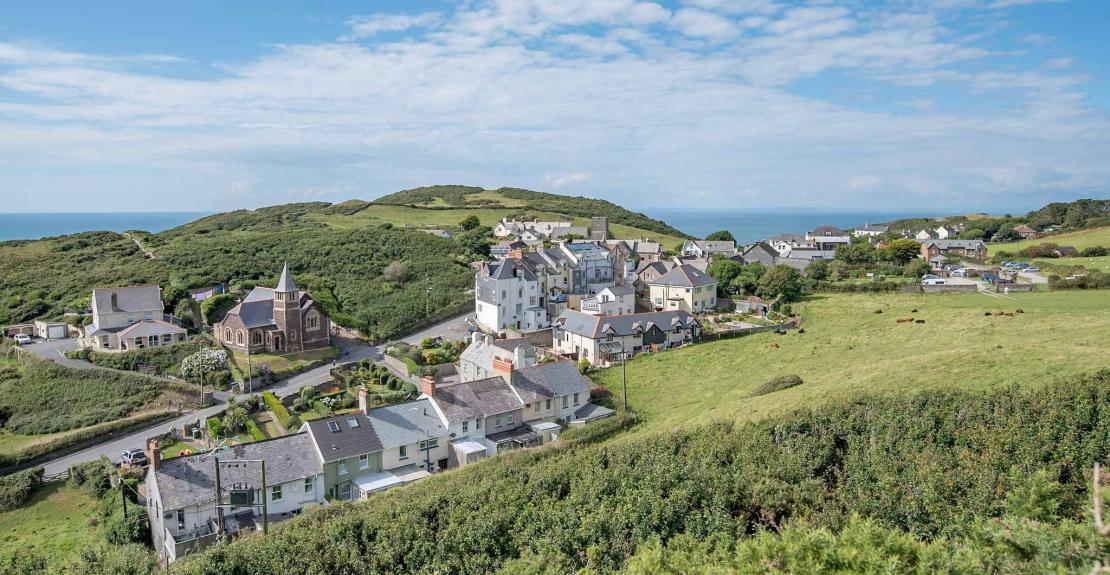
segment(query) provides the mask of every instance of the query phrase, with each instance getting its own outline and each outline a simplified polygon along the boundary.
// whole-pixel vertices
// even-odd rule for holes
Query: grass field
[[[1024,248],[1043,243],[1054,243],[1060,245],[1073,246],[1080,250],[1089,247],[1098,245],[1110,247],[1110,226],[1090,229],[1022,241],[1007,243],[990,244],[989,249],[993,252],[1002,251],[1015,252]]]
[[[1110,336],[1110,292],[1100,291],[1014,294],[1014,302],[979,294],[835,294],[814,296],[794,307],[804,318],[805,333],[790,332],[785,337],[767,333],[743,338],[701,344],[632,360],[628,365],[629,402],[646,418],[646,429],[676,426],[718,418],[755,419],[857,393],[899,393],[949,386],[975,390],[1010,384],[1037,385],[1063,375],[1089,372],[1110,365],[1105,343]],[[797,387],[757,397],[748,397],[757,386],[778,375],[799,374],[805,382]],[[594,379],[619,395],[622,384],[620,367],[600,371]],[[1021,309],[1026,313],[986,318],[985,311]],[[926,320],[926,324],[896,324],[895,319],[912,317]]]
[[[250,363],[252,367],[256,368],[260,365],[266,365],[275,378],[282,378],[284,374],[288,374],[321,360],[332,359],[339,357],[339,351],[335,346],[321,349],[281,355],[261,354],[251,354]],[[234,362],[241,373],[247,373],[247,354],[236,351],[232,355]]]
[[[60,482],[44,485],[25,506],[8,512],[0,513],[0,557],[7,556],[17,550],[33,550],[41,552],[58,566],[64,565],[99,536],[88,522],[88,518],[96,513],[97,503],[79,490]]]
[[[1063,272],[1071,273],[1071,269],[1076,267],[1081,266],[1089,270],[1099,270],[1105,272],[1110,273],[1110,256],[1104,256],[1100,257],[1085,257],[1042,259],[1034,260],[1033,264],[1039,266],[1043,272],[1059,274]]]

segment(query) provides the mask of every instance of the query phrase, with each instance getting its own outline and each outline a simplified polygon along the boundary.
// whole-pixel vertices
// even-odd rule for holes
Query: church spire
[[[286,262],[284,265],[279,281],[275,289],[276,292],[294,292],[298,290],[289,271],[288,263]]]

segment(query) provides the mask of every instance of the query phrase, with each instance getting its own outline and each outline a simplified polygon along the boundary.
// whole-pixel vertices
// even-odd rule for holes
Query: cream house
[[[147,348],[185,341],[187,337],[186,330],[170,321],[163,309],[162,292],[160,286],[134,286],[114,288],[98,288],[93,290],[91,299],[92,321],[86,328],[82,343],[85,347],[99,351],[114,352]]]
[[[700,336],[700,325],[693,315],[683,310],[663,311],[614,316],[599,316],[568,310],[553,322],[553,348],[558,355],[576,360],[587,359],[595,366],[604,367],[620,359],[622,353],[634,355],[647,350],[672,348],[694,341]]]
[[[657,311],[670,310],[682,310],[694,313],[698,313],[713,309],[716,305],[717,281],[711,276],[690,265],[681,265],[649,282],[649,297],[653,306]]]

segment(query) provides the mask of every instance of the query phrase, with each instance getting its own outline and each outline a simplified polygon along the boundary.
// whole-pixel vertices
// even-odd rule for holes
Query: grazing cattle
[[[985,316],[992,316],[992,313],[990,311],[986,311],[988,312],[985,312]]]
[[[905,323],[912,323],[914,320],[914,318],[906,318],[902,319],[897,319],[896,322],[900,324]]]
[[[880,314],[884,312],[880,309],[877,309],[872,312],[875,314]]]
[[[771,349],[779,349],[779,344],[775,343],[771,343],[770,346]]]
[[[1014,315],[1013,313],[1005,312],[1007,313],[1003,313],[1003,315],[1009,317],[1013,317]]]
[[[1006,313],[1002,311],[997,311],[992,314],[995,316],[1002,316]]]
[[[1018,314],[1022,314],[1024,313],[1023,309],[1016,309],[1014,313]]]
[[[923,319],[918,319],[914,321],[916,322],[914,323],[923,324],[927,321]]]
[[[796,333],[803,334],[805,333],[805,329],[803,328],[799,328]]]
[[[911,313],[917,313],[918,311],[919,310],[915,308],[911,310]]]

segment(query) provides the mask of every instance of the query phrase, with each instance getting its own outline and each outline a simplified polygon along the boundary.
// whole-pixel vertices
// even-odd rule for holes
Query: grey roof
[[[367,416],[383,449],[388,449],[423,441],[431,437],[442,437],[447,435],[447,430],[442,424],[431,401],[426,398],[414,401],[373,409]]]
[[[538,252],[530,252],[523,254],[523,262],[535,273],[543,272],[549,274],[553,274],[558,273],[558,270],[554,267]]]
[[[589,421],[610,416],[615,414],[614,410],[591,403],[587,403],[575,412],[575,415],[572,421]]]
[[[784,233],[768,238],[768,241],[801,242],[805,241],[804,236],[796,233]]]
[[[354,412],[347,414],[313,420],[306,423],[312,440],[324,462],[329,462],[373,452],[381,451],[383,447],[381,441],[369,419],[363,413]],[[338,426],[338,431],[331,431],[331,422]],[[358,426],[352,426],[349,420],[353,420]]]
[[[513,271],[516,270],[518,275],[522,277],[526,280],[535,281],[537,278],[530,268],[517,258],[506,258],[500,261],[490,264],[488,272],[489,276],[495,279],[508,279],[515,277]]]
[[[275,485],[318,475],[322,470],[310,437],[302,432],[292,435],[232,447],[219,451],[218,457],[221,461],[240,460],[264,460],[266,464],[266,480],[268,485]],[[215,479],[215,459],[212,454],[196,454],[163,461],[159,469],[153,472],[156,479],[162,510],[172,510],[214,501]],[[230,485],[239,483],[261,488],[260,466],[252,465],[237,467],[222,465],[220,469],[222,490],[226,499]]]
[[[157,320],[148,321],[145,320],[134,323],[119,332],[119,337],[137,337],[158,336],[166,334],[179,334],[186,333],[186,329],[168,322]]]
[[[844,236],[849,235],[849,233],[835,226],[829,225],[822,225],[814,228],[809,235],[815,237]]]
[[[641,262],[637,270],[637,274],[640,274],[650,268],[654,270],[657,273],[661,275],[672,269],[675,265],[672,261],[668,260],[663,261],[645,262]]]
[[[859,231],[878,232],[885,232],[889,230],[889,226],[885,225],[871,224],[866,224],[862,226],[854,228]]]
[[[571,361],[563,361],[554,363],[540,364],[512,371],[512,386],[524,402],[532,403],[538,400],[570,395],[582,392],[588,392],[593,386],[580,373],[575,363]]]
[[[734,251],[736,247],[735,241],[725,240],[696,240],[695,243],[705,251],[712,253]]]
[[[937,239],[932,239],[922,242],[924,246],[929,247],[935,245],[942,250],[951,248],[974,249],[985,249],[985,243],[981,240],[959,240]]]
[[[672,269],[649,283],[653,285],[664,285],[686,287],[692,287],[714,285],[718,282],[707,274],[693,266],[689,265],[682,265]]]
[[[471,343],[460,355],[460,359],[482,366],[486,369],[492,369],[493,357],[505,357],[507,352],[510,356],[514,354],[516,348],[524,345],[526,356],[534,356],[535,350],[527,338],[512,338],[510,339],[495,339],[487,344],[484,339]]]
[[[294,282],[289,270],[287,261],[284,265],[277,285],[274,291],[283,292],[293,292],[297,290],[297,286]]]
[[[638,327],[645,331],[652,326],[657,326],[666,331],[673,329],[677,325],[688,327],[698,323],[694,316],[684,310],[673,310],[609,316],[596,316],[572,310],[566,310],[555,321],[555,325],[567,331],[593,339],[600,337],[611,331],[616,336],[633,335]]]
[[[455,422],[508,412],[522,407],[518,398],[501,376],[487,378],[469,382],[444,385],[436,388],[433,398],[449,422]]]
[[[165,308],[161,298],[161,288],[157,286],[132,286],[128,287],[108,288],[97,288],[93,289],[92,297],[97,313],[120,312],[140,312],[156,310],[161,311]],[[116,296],[116,306],[112,305],[112,294]]]
[[[227,312],[226,316],[237,316],[246,328],[253,328],[274,325],[273,312],[274,290],[267,288],[255,288],[244,300]]]
[[[767,243],[762,241],[759,241],[754,244],[745,250],[742,254],[746,255],[758,250],[766,252],[769,256],[777,257],[780,253]]]
[[[624,284],[622,285],[614,285],[604,288],[601,291],[607,290],[616,296],[622,296],[633,295],[635,291],[632,285],[628,284]]]

